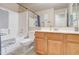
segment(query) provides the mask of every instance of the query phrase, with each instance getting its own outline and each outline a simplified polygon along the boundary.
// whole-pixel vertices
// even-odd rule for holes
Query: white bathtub
[[[1,48],[2,51],[1,52],[2,55],[13,54],[15,54],[19,52],[20,51],[20,52],[26,49],[26,53],[27,52],[32,49],[33,46],[29,47],[30,44],[33,43],[33,40],[32,40],[28,38],[29,39],[24,39],[21,41],[19,41],[15,43],[10,45],[6,45],[6,46]],[[18,50],[19,48],[19,51]]]
[[[14,51],[20,47],[20,44],[16,43],[16,41],[14,41],[11,39],[7,40],[3,40],[5,41],[1,42],[1,53],[2,55],[6,55]]]
[[[25,38],[25,36],[17,36],[14,38],[16,42],[12,43],[14,44],[7,45],[7,43],[3,42],[5,43],[1,43],[5,46],[1,48],[1,54],[3,55],[12,54],[16,54],[16,53],[18,50],[19,48],[21,52],[22,50],[22,48],[26,47],[27,50],[25,51],[28,51],[32,48],[28,46],[30,45],[30,44],[34,42],[34,37],[31,37],[34,35],[30,35],[30,38]],[[7,41],[5,42],[11,43],[13,41]],[[3,37],[2,41],[4,39]],[[5,38],[4,42],[6,40]],[[10,39],[10,38],[9,37],[9,39]],[[7,38],[7,40],[8,40],[8,39]],[[33,47],[33,46],[32,45],[32,47]],[[29,49],[28,50],[28,48],[29,48]]]
[[[16,38],[17,42],[18,43],[19,43],[21,47],[23,52],[22,53],[24,54],[29,52],[34,46],[33,44],[34,40],[35,39],[29,38],[24,38],[24,36],[22,37],[18,37]]]

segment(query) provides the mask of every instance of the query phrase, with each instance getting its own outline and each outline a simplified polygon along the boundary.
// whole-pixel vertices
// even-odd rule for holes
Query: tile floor
[[[34,48],[29,52],[24,55],[36,55]]]
[[[9,54],[6,55],[36,55],[34,45],[34,43],[32,43],[32,44],[28,46],[24,46],[23,48],[23,46],[13,52]],[[26,47],[27,47],[27,48],[26,49]],[[29,49],[28,50],[28,48],[29,48]]]
[[[21,51],[21,49],[17,50],[13,53],[7,54],[8,55],[37,55],[35,52],[34,48],[33,48],[28,52]]]

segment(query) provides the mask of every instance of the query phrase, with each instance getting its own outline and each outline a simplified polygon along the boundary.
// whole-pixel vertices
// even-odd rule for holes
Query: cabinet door
[[[47,46],[46,41],[43,39],[37,38],[36,41],[36,52],[40,54],[46,54]]]
[[[74,42],[76,43],[73,42],[70,42],[68,43],[67,44],[67,54],[71,55],[75,55],[79,54],[79,43]]]
[[[63,43],[64,42],[60,41],[48,40],[48,54],[53,55],[58,55],[63,54]]]

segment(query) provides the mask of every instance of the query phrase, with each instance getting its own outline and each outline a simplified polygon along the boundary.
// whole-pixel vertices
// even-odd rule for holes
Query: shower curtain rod
[[[18,5],[26,9],[27,9],[37,15],[35,12],[23,6],[22,4],[18,3],[17,2]]]

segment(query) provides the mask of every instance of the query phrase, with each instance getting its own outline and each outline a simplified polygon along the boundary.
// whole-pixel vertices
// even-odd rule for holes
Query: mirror
[[[60,10],[55,10],[55,27],[67,27],[67,9],[58,9]]]
[[[72,27],[76,27],[78,25],[77,22],[78,22],[77,19],[77,4],[75,3],[73,3],[72,8],[72,16],[71,23]]]
[[[77,3],[77,15],[78,27],[79,29],[79,3]]]
[[[77,3],[73,3],[72,8],[72,17],[71,21],[72,19],[71,23],[72,27],[74,27],[77,32],[79,29],[78,28],[79,26],[78,25],[79,13],[79,4]]]
[[[70,9],[68,9],[64,8],[66,9],[60,9],[58,10],[59,9],[55,10],[55,27],[69,27],[76,28],[78,31],[79,24],[78,26],[79,22],[78,24],[79,18],[79,3],[72,3],[68,6],[70,7],[66,7]],[[67,14],[67,12],[68,12],[68,13]]]

